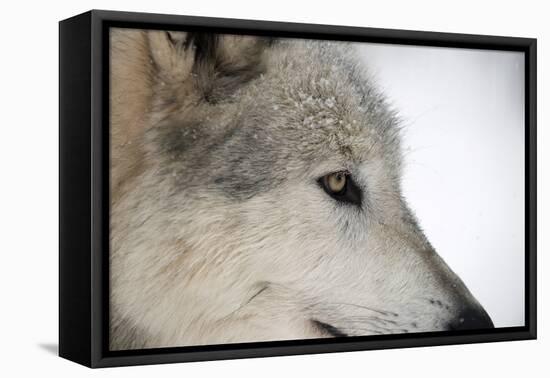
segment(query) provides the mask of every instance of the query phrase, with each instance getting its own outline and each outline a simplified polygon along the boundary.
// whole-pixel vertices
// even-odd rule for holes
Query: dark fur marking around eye
[[[341,192],[337,193],[332,192],[327,186],[326,178],[328,175],[322,177],[317,180],[318,183],[329,196],[339,202],[348,204],[352,204],[361,207],[362,201],[362,192],[360,188],[356,185],[351,175],[347,174],[345,187]]]

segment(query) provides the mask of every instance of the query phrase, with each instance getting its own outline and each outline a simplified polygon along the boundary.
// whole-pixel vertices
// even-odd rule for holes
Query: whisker
[[[397,326],[400,323],[393,321],[389,320],[381,319],[377,317],[346,317],[345,320],[346,322],[361,323],[365,323],[365,322],[374,324],[381,323],[386,325],[388,324]]]
[[[379,330],[389,332],[394,330],[392,328],[388,328],[380,326],[374,324],[366,323],[368,324],[363,323],[364,325],[368,325],[373,327],[374,328]],[[352,328],[359,329],[357,330],[363,329],[360,327],[356,327],[358,328],[352,327]]]
[[[335,302],[331,302],[330,304],[338,305],[351,306],[360,308],[364,309],[381,314],[382,315],[390,315],[396,317],[400,316],[396,313],[389,311],[378,310],[373,308],[361,305],[353,304],[354,303]]]
[[[380,328],[392,328],[391,326],[398,326],[401,324],[397,323],[390,323],[390,327],[383,327],[388,325],[386,323],[375,320],[366,319],[362,319],[344,318],[344,323],[356,324],[360,325],[363,324],[367,324]]]

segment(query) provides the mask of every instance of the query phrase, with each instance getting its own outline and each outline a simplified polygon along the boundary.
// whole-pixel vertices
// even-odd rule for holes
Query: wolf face
[[[260,38],[126,30],[113,30],[111,37],[111,198],[111,254],[110,269],[111,349],[158,347],[481,328],[492,328],[491,318],[428,243],[400,191],[401,160],[398,119],[366,75],[350,44],[303,40],[269,40]]]

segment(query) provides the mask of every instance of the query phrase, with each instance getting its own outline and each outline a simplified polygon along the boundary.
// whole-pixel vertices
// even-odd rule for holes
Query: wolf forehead
[[[221,190],[232,198],[245,199],[271,189],[284,181],[295,172],[299,174],[321,162],[333,160],[350,166],[370,159],[381,158],[387,160],[388,167],[397,169],[400,163],[398,121],[396,115],[389,109],[384,98],[370,81],[359,61],[354,57],[352,44],[309,41],[284,40],[278,42],[262,53],[262,68],[253,79],[249,80],[224,99],[211,103],[204,98],[193,105],[168,116],[162,126],[156,128],[157,136],[155,140],[165,165],[163,172],[174,176],[178,185],[189,187],[197,185]],[[200,174],[208,170],[208,175]]]

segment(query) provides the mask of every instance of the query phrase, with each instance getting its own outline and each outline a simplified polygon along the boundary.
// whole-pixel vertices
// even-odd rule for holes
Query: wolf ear
[[[187,95],[191,89],[199,98],[212,103],[223,101],[242,85],[260,75],[264,70],[263,54],[266,48],[272,43],[270,39],[258,37],[230,35],[218,35],[210,33],[195,33],[152,31],[149,34],[149,45],[154,68],[162,86],[167,86],[173,90],[183,87],[187,88]]]
[[[150,31],[148,34],[148,40],[151,59],[154,66],[154,70],[160,80],[170,82],[173,80],[185,81],[191,72],[194,61],[194,51],[189,51],[187,42],[188,38],[188,33],[182,32]]]

